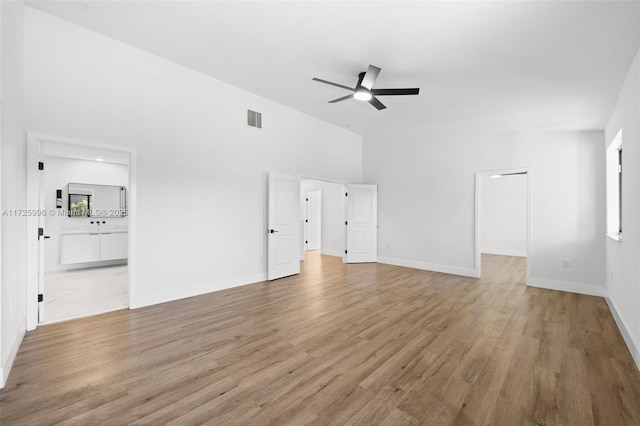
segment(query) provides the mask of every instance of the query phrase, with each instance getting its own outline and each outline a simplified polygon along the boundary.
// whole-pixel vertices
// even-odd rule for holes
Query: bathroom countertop
[[[116,227],[104,226],[87,226],[68,228],[63,228],[61,231],[61,235],[69,235],[92,234],[115,233],[124,233],[129,232],[127,228],[120,227]]]

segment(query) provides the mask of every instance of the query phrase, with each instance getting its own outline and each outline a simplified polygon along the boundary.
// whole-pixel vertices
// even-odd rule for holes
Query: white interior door
[[[296,176],[274,173],[269,173],[268,204],[268,279],[272,280],[300,273],[300,179]]]
[[[322,222],[321,213],[322,209],[321,204],[322,202],[321,191],[314,191],[306,193],[306,227],[307,231],[306,242],[306,250],[316,250],[321,248],[321,242]]]
[[[377,262],[377,185],[361,184],[348,184],[346,195],[346,238],[347,246],[345,259],[346,263]]]

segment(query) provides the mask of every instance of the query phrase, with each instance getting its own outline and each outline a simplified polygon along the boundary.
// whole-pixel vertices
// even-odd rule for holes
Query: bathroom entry
[[[68,144],[63,142],[41,141],[39,145],[39,166],[37,191],[39,195],[38,210],[45,213],[38,219],[39,232],[38,291],[38,323],[50,323],[103,313],[129,307],[129,275],[128,271],[129,247],[129,187],[130,183],[129,152],[112,151],[96,147]]]

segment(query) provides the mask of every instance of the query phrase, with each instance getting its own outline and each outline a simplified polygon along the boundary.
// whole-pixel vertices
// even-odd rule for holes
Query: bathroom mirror
[[[68,213],[70,217],[123,217],[127,215],[126,191],[126,187],[121,186],[90,184],[74,183],[68,183]]]

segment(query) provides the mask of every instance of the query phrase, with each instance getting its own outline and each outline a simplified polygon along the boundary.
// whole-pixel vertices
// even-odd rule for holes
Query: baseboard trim
[[[8,378],[11,369],[23,339],[26,333],[26,318],[23,318],[19,327],[19,332],[14,341],[10,351],[7,358],[0,367],[0,389],[4,387]]]
[[[607,303],[614,319],[621,333],[631,355],[634,360],[639,371],[640,371],[640,345],[637,341],[636,343],[633,338],[629,332],[627,327],[610,297],[604,297]]]
[[[527,255],[526,250],[514,250],[492,249],[482,249],[481,252],[483,254],[500,255],[504,256],[527,257]]]
[[[547,289],[574,293],[593,296],[603,297],[607,296],[606,290],[601,287],[589,284],[541,278],[534,277],[530,277],[526,280],[528,286]]]
[[[380,263],[417,269],[450,274],[469,277],[478,278],[479,276],[475,269],[450,266],[434,264],[418,261],[385,257],[378,257],[378,263]]]
[[[337,250],[325,249],[321,249],[321,254],[324,255],[339,257],[342,257],[343,253],[343,251]]]
[[[257,274],[236,278],[237,279],[205,283],[193,288],[188,291],[172,290],[154,294],[146,295],[142,300],[138,300],[134,297],[131,298],[130,309],[135,309],[169,302],[219,291],[251,284],[262,282],[267,280],[267,273]]]
[[[64,322],[91,317],[121,310],[125,310],[129,308],[128,306],[120,306],[122,307],[113,308],[95,312],[89,314],[85,314],[62,319],[49,322],[40,323],[39,326],[44,326],[54,324],[58,324]]]
[[[77,264],[73,264],[65,265],[62,264],[47,268],[44,273],[51,272],[63,272],[84,269],[106,267],[110,266],[127,265],[129,260],[125,259],[116,260],[93,262],[89,262]]]

